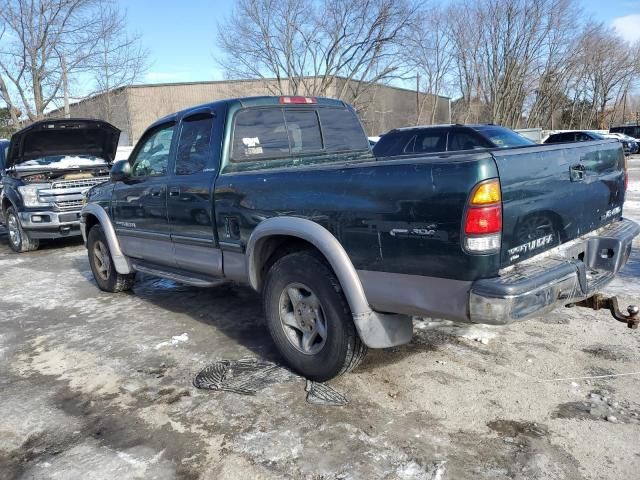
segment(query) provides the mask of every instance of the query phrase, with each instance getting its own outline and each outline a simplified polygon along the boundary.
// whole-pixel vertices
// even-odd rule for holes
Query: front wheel
[[[6,212],[6,221],[8,232],[9,246],[13,251],[20,253],[37,250],[39,246],[39,240],[31,238],[28,232],[24,230],[20,222],[19,217],[14,208],[15,207],[9,207]]]
[[[303,251],[287,255],[275,262],[267,273],[263,294],[264,311],[270,333],[279,351],[292,368],[307,378],[319,381],[324,381],[347,372],[355,368],[365,356],[367,349],[357,334],[349,308],[339,283],[333,272],[321,257],[313,252]]]
[[[114,293],[129,290],[133,287],[135,277],[135,273],[129,274],[121,274],[116,271],[104,232],[100,225],[96,225],[91,228],[88,235],[87,242],[88,253],[90,266],[97,284],[101,290]]]

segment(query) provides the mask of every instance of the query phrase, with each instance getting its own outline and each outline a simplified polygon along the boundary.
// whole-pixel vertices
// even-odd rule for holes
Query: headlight
[[[23,201],[25,207],[38,207],[52,205],[49,203],[44,203],[39,201],[38,196],[38,191],[43,188],[48,188],[49,185],[38,184],[40,185],[29,185],[19,186],[18,189],[22,197]]]

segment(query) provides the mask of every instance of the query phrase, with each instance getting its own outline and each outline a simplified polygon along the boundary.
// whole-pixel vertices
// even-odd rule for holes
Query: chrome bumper
[[[546,253],[510,268],[499,277],[479,280],[472,284],[469,300],[469,313],[471,322],[478,323],[502,325],[545,314],[556,307],[583,300],[595,294],[613,279],[620,269],[624,267],[630,255],[634,237],[640,233],[640,226],[631,220],[623,219],[586,236],[562,246],[550,253]]]
[[[80,223],[80,210],[60,212],[45,210],[40,211],[32,211],[20,212],[19,215],[22,228],[28,232],[32,238],[53,238],[80,235],[79,227]]]

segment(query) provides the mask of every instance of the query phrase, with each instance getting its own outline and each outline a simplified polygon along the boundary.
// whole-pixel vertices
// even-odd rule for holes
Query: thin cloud
[[[640,40],[640,13],[638,14],[632,14],[616,18],[612,21],[612,25],[620,36],[627,41],[632,43]]]

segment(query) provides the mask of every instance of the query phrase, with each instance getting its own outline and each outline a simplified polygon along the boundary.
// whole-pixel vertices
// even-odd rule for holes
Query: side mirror
[[[131,167],[128,160],[119,160],[114,163],[111,169],[110,174],[110,180],[113,182],[122,181],[130,177],[131,173]]]

